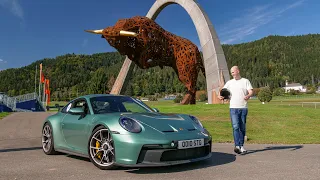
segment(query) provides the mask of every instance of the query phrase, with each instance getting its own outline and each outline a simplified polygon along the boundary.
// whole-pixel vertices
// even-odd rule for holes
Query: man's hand
[[[251,97],[249,96],[245,96],[244,99],[247,100]]]
[[[221,101],[222,99],[223,101],[224,97],[219,95],[218,97]]]
[[[248,100],[253,94],[253,90],[251,89],[249,90],[248,91],[248,95],[243,98],[246,100]]]

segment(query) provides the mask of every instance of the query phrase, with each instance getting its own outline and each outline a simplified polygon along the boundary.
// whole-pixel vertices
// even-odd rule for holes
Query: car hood
[[[158,131],[160,131],[164,133],[169,132],[182,132],[195,131],[196,129],[191,119],[186,119],[181,116],[177,114],[173,114],[153,113],[122,113],[122,117],[126,117],[139,121],[142,125],[146,125]]]

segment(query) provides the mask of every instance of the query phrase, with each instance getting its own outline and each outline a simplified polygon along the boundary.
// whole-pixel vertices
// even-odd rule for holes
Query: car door
[[[85,99],[80,99],[75,101],[67,108],[69,108],[66,115],[63,119],[61,123],[61,127],[63,134],[65,140],[70,149],[71,149],[78,152],[86,152],[87,150],[88,137],[89,125],[92,119],[92,116],[88,107],[87,102]],[[70,108],[83,108],[86,114],[82,115],[76,115],[69,112]]]

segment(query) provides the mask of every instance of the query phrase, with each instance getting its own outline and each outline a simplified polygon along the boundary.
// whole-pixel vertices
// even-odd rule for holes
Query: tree
[[[280,88],[275,88],[273,92],[273,96],[283,96],[285,92],[285,90],[284,89],[279,87]]]
[[[72,96],[73,98],[78,96],[78,89],[77,85],[71,87]]]
[[[265,103],[263,102],[270,102],[272,99],[272,93],[269,87],[268,86],[260,88],[260,90],[258,94],[258,98],[261,102]]]
[[[112,75],[109,80],[107,86],[108,90],[111,91],[116,79],[115,79],[113,75]]]
[[[107,80],[106,74],[103,68],[99,68],[93,75],[90,82],[90,93],[95,94],[103,94],[104,92]]]
[[[133,91],[135,96],[141,96],[142,92],[142,90],[139,84],[134,84],[133,87]]]
[[[124,94],[129,96],[133,96],[134,95],[133,92],[132,84],[130,83],[128,83],[126,90]]]

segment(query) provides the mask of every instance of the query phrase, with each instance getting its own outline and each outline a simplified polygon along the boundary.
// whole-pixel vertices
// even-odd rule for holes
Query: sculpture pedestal
[[[223,100],[220,100],[218,97],[218,95],[213,89],[212,94],[212,104],[222,104]]]

